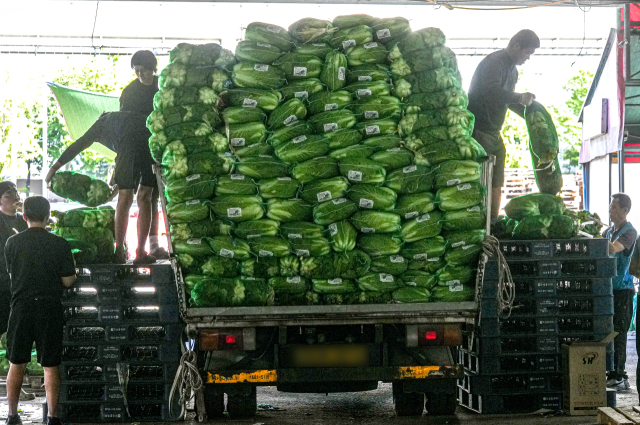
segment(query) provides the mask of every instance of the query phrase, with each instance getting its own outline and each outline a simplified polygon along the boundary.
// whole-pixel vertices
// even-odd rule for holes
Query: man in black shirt
[[[10,290],[10,278],[6,266],[4,254],[4,249],[7,239],[12,236],[27,229],[27,225],[22,215],[17,212],[19,204],[20,198],[15,184],[9,181],[2,181],[0,184],[0,335],[6,332],[9,318],[11,293]]]
[[[81,137],[66,149],[60,157],[52,166],[45,180],[48,184],[57,171],[82,151],[95,142],[101,143],[117,153],[114,179],[118,189],[118,199],[115,220],[116,262],[123,263],[127,261],[124,245],[128,223],[129,212],[137,188],[138,222],[138,245],[134,264],[146,264],[155,262],[156,258],[146,253],[145,248],[151,225],[152,215],[156,216],[153,235],[157,235],[157,184],[152,169],[153,161],[149,150],[148,141],[150,133],[146,126],[146,119],[153,109],[153,98],[158,89],[158,79],[155,75],[157,60],[151,51],[138,51],[132,56],[131,65],[138,77],[124,89],[120,98],[120,111],[103,114],[93,126]],[[155,198],[155,209],[151,206]]]
[[[505,147],[500,134],[508,108],[524,118],[524,107],[530,105],[536,97],[531,93],[515,93],[515,87],[518,77],[516,66],[524,64],[540,45],[540,40],[532,30],[522,30],[511,38],[507,48],[490,54],[480,62],[471,80],[468,96],[469,100],[468,108],[475,116],[475,126],[473,136],[484,148],[488,154],[496,155],[496,161],[492,184],[492,204],[491,213],[492,217],[497,217],[500,208],[501,194],[504,178]]]
[[[70,288],[76,283],[76,271],[69,243],[61,237],[51,234],[45,229],[50,215],[49,202],[42,196],[34,196],[25,199],[23,211],[29,228],[23,232],[8,238],[5,248],[5,255],[7,270],[11,278],[11,310],[9,321],[7,339],[7,358],[11,364],[7,378],[7,398],[9,410],[6,425],[21,425],[21,420],[18,413],[18,402],[26,365],[31,361],[31,349],[35,341],[38,361],[44,367],[45,385],[48,408],[47,425],[61,425],[57,410],[61,379],[59,366],[61,362],[64,318],[61,300],[63,288]]]

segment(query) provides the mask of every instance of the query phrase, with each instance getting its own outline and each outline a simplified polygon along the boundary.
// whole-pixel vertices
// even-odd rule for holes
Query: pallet
[[[622,408],[600,407],[598,408],[597,417],[597,424],[602,425],[633,425],[640,424],[640,407],[636,406],[632,408]]]

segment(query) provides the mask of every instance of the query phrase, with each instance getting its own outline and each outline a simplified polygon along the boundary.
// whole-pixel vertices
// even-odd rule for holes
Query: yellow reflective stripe
[[[440,373],[440,366],[410,366],[408,367],[400,367],[398,370],[398,379],[406,379],[410,378],[415,379],[423,379],[428,377],[431,372],[436,372]]]
[[[235,383],[240,383],[247,382],[251,383],[272,382],[277,382],[277,372],[274,370],[262,370],[260,371],[234,374],[230,376],[224,376],[224,375],[208,373],[207,383],[212,384]]]

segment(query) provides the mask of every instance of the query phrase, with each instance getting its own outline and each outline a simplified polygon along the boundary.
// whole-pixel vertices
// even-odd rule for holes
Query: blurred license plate
[[[369,363],[369,346],[365,345],[340,345],[338,346],[297,346],[293,347],[291,357],[293,367],[350,367],[367,366]]]

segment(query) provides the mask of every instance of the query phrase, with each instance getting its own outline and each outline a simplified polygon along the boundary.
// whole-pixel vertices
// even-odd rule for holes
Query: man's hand
[[[532,93],[527,92],[525,93],[520,94],[520,99],[519,103],[526,106],[530,106],[535,99],[537,97]]]
[[[118,187],[119,186],[115,185],[111,187],[111,192],[106,202],[110,202],[118,195],[119,191]]]

